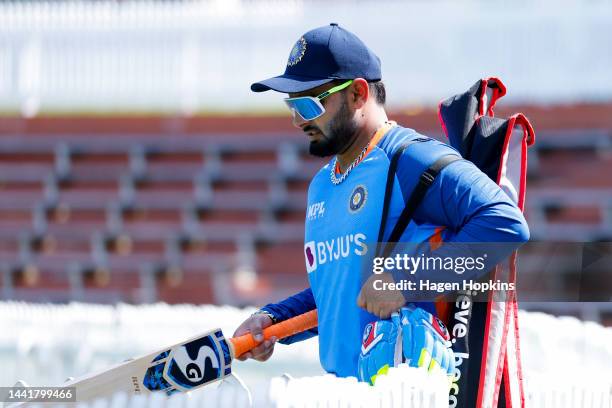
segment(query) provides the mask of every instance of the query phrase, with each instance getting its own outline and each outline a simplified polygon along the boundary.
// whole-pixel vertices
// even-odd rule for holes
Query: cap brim
[[[291,75],[281,75],[258,82],[252,84],[250,89],[254,92],[262,92],[270,90],[285,93],[293,93],[302,92],[330,82],[334,80],[329,78],[321,79],[320,78],[314,79],[310,77],[303,77]]]

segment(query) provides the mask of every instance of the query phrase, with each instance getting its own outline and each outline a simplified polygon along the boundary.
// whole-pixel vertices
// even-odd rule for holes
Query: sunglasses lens
[[[290,109],[296,112],[305,120],[311,120],[319,116],[325,112],[320,105],[312,99],[314,98],[304,97],[302,98],[293,98],[285,101]]]

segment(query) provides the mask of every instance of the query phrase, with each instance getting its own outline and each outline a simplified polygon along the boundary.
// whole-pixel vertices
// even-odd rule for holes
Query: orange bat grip
[[[318,326],[317,309],[308,312],[270,326],[263,330],[264,339],[268,339],[274,336],[278,339],[285,338],[313,328]],[[247,334],[229,339],[233,346],[234,356],[239,356],[254,348],[260,343],[256,342],[251,334]]]

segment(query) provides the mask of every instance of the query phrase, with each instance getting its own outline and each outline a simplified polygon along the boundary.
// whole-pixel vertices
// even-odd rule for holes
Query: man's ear
[[[349,89],[349,102],[354,109],[359,109],[363,108],[369,97],[369,84],[365,79],[361,78],[355,78]]]

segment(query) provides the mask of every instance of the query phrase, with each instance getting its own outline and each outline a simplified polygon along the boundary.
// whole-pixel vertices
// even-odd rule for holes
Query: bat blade
[[[259,345],[250,333],[244,334],[237,337],[226,339],[220,329],[216,329],[172,346],[166,347],[155,352],[117,365],[99,372],[80,377],[62,384],[66,387],[75,387],[76,402],[86,402],[101,398],[109,398],[117,393],[125,393],[129,395],[162,392],[169,394],[193,390],[223,379],[231,374],[231,365],[234,356],[239,356]],[[318,319],[317,309],[305,313],[267,327],[263,331],[264,339],[274,337],[280,339],[317,327]]]
[[[131,395],[155,392],[163,392],[170,395],[176,392],[186,392],[206,385],[222,379],[231,373],[231,367],[232,357],[228,343],[220,330],[216,329],[185,341],[144,356],[122,363],[104,371],[88,375],[63,384],[67,387],[75,387],[77,401],[89,401],[100,398],[107,398],[118,392],[124,392]]]

